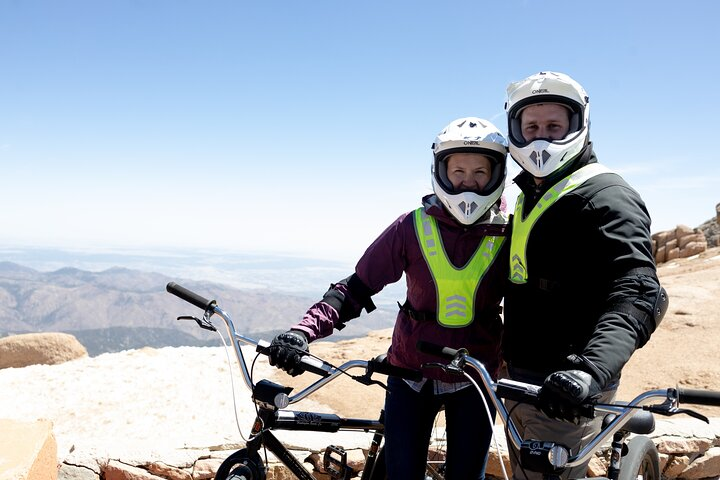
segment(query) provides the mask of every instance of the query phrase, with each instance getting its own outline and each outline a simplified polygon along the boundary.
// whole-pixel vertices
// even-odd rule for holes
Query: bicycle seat
[[[640,411],[631,417],[629,421],[623,426],[622,430],[632,433],[639,434],[648,434],[653,432],[655,428],[655,420],[653,414],[648,411]],[[603,419],[603,429],[616,418],[616,414],[607,414]]]

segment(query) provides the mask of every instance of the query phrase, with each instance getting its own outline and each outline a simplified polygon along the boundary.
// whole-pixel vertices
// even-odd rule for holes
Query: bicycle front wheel
[[[647,437],[643,436],[637,436],[630,440],[628,444],[628,452],[622,459],[618,480],[660,480],[659,461],[659,457],[657,449],[653,441]]]

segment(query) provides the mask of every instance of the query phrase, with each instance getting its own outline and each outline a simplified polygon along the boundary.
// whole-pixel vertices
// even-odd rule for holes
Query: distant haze
[[[24,251],[0,252],[15,261],[0,263],[0,335],[40,331],[62,331],[75,334],[93,354],[143,346],[165,346],[218,344],[220,340],[207,334],[193,322],[180,323],[175,319],[181,315],[202,315],[197,308],[167,293],[165,289],[168,282],[175,281],[208,298],[216,299],[219,305],[232,316],[238,333],[266,338],[298,321],[310,305],[319,300],[331,281],[336,281],[348,275],[340,266],[313,267],[314,262],[289,258],[254,257],[232,258],[215,257],[210,260],[176,254],[168,255],[101,253],[88,254],[43,250]],[[353,321],[347,328],[331,337],[336,339],[363,335],[368,331],[392,326],[396,311],[389,302],[378,302],[379,310]],[[96,271],[74,267],[51,268],[60,264],[93,265],[102,269]],[[117,265],[144,265],[147,270],[132,269]]]

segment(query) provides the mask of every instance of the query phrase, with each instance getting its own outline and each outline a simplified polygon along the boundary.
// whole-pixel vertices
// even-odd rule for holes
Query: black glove
[[[284,370],[292,376],[297,376],[305,371],[300,361],[301,357],[309,352],[309,348],[307,338],[303,332],[296,330],[291,330],[278,335],[273,339],[269,348],[269,363],[272,365]]]
[[[538,398],[538,407],[549,417],[564,420],[572,423],[579,424],[583,417],[588,417],[588,408],[583,408],[583,404],[588,404],[597,399],[601,391],[600,387],[590,374],[581,370],[566,370],[552,373],[545,379]]]

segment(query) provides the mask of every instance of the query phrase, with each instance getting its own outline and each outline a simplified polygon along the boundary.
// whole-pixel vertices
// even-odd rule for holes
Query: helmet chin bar
[[[483,195],[473,192],[465,192],[453,194],[448,193],[438,187],[433,177],[434,190],[442,194],[435,193],[446,208],[455,219],[460,223],[464,225],[471,225],[483,218],[490,209],[499,199],[502,193],[503,188],[497,188],[487,195]]]
[[[512,158],[522,169],[537,178],[545,178],[563,169],[583,151],[588,142],[587,127],[561,140],[551,141],[540,139],[533,140],[524,146],[518,146],[511,142],[509,149]]]

